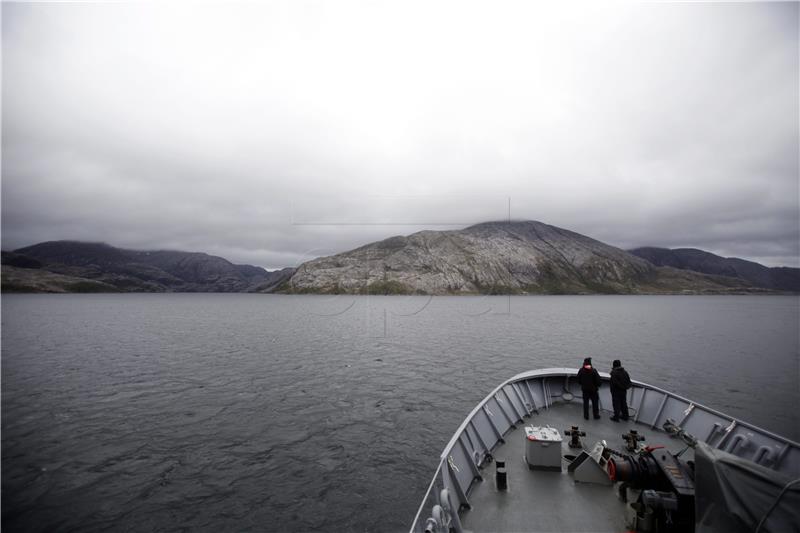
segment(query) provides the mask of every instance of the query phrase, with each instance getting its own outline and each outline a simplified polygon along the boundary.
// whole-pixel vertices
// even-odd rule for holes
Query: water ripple
[[[800,425],[793,407],[800,399],[796,384],[798,357],[798,299],[794,297],[609,297],[349,298],[345,313],[329,313],[340,303],[329,298],[250,295],[13,295],[2,297],[2,526],[10,531],[173,531],[196,530],[280,531],[392,531],[408,528],[443,446],[471,407],[500,381],[532,367],[575,366],[588,354],[603,371],[620,357],[634,378],[654,383],[797,439]]]

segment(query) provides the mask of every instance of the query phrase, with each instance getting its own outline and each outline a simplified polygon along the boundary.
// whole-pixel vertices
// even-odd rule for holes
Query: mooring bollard
[[[504,460],[495,460],[496,468],[496,481],[498,491],[503,491],[507,490],[507,473]]]

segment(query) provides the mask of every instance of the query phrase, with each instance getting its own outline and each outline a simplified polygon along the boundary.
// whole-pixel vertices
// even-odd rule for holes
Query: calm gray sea
[[[283,296],[274,295],[129,294],[125,295],[6,295],[2,297],[2,524],[4,531],[176,531],[185,529],[275,531],[391,531],[408,529],[445,443],[472,407],[501,381],[529,368],[576,366],[590,355],[600,370],[609,370],[612,360],[620,357],[634,379],[641,379],[798,440],[800,298],[792,296],[359,297]]]

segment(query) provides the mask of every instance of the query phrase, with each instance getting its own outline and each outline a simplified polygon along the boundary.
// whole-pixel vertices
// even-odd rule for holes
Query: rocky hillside
[[[2,292],[44,292],[48,293],[87,292],[121,292],[115,287],[105,283],[89,279],[63,275],[40,269],[21,268],[3,264],[2,269]]]
[[[747,291],[750,285],[743,281],[658,267],[625,251],[573,232],[536,221],[517,222],[489,222],[454,231],[423,231],[407,236],[397,236],[337,255],[316,259],[303,264],[279,290],[292,293],[379,293],[458,294],[526,294],[640,293],[711,292]]]
[[[72,241],[51,241],[3,253],[3,290],[34,292],[76,292],[86,290],[114,290],[126,292],[253,292],[268,291],[287,279],[293,272],[293,268],[270,272],[262,268],[248,265],[236,265],[222,258],[202,253],[167,251],[139,251],[116,248],[107,244]]]
[[[686,248],[672,249],[653,247],[643,247],[631,250],[630,253],[647,260],[657,266],[665,266],[715,275],[731,277],[746,281],[757,287],[783,291],[800,292],[800,269],[785,267],[767,267],[761,264],[737,258],[726,258],[702,250]]]

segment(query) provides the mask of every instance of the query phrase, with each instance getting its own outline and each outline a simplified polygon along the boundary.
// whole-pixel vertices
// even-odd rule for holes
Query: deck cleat
[[[639,443],[645,440],[645,438],[643,435],[639,435],[637,430],[632,429],[626,434],[622,434],[622,438],[626,441],[626,450],[630,452],[636,452],[640,447]]]
[[[570,441],[568,445],[571,448],[583,448],[582,443],[579,437],[586,437],[586,431],[581,431],[577,425],[573,425],[569,430],[564,431],[565,435],[571,437]]]

